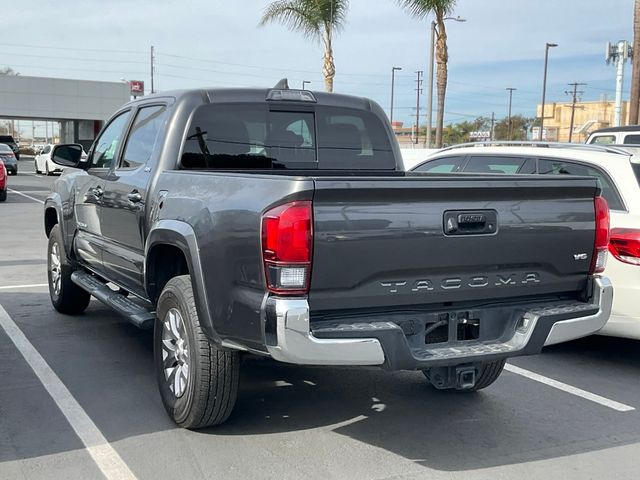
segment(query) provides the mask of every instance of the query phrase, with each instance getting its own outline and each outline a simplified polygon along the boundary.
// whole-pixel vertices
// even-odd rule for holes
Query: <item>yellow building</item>
[[[614,118],[615,102],[605,100],[601,101],[580,102],[576,104],[572,142],[581,143],[585,141],[589,133],[596,129],[609,127],[614,125]],[[569,134],[571,122],[571,103],[545,103],[545,115],[544,126],[547,141],[554,141],[565,142],[569,141]],[[622,112],[623,126],[628,124],[628,102],[622,102]],[[537,118],[541,115],[541,105],[537,105]]]

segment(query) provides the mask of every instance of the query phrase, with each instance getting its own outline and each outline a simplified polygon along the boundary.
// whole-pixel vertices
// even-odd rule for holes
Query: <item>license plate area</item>
[[[429,345],[445,343],[456,343],[470,341],[476,341],[480,339],[481,331],[481,321],[479,312],[469,311],[459,311],[455,312],[446,312],[430,315],[425,324],[424,337],[424,344]]]

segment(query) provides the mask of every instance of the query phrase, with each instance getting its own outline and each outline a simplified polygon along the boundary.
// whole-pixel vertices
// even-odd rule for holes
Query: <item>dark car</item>
[[[10,147],[5,144],[0,144],[0,160],[4,165],[8,173],[15,175],[18,173],[18,167],[16,157],[13,151]]]
[[[4,144],[9,146],[14,154],[17,161],[20,158],[18,145],[14,139],[11,135],[0,135],[0,144]]]

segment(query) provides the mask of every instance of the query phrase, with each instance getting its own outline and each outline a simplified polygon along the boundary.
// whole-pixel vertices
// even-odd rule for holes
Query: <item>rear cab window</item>
[[[315,105],[222,104],[218,103],[200,106],[194,114],[190,123],[179,166],[183,169],[315,169],[339,170],[396,169],[396,163],[391,144],[383,124],[375,114],[363,110]]]
[[[626,144],[635,145],[640,144],[640,134],[629,134],[624,137],[624,142],[622,143]]]

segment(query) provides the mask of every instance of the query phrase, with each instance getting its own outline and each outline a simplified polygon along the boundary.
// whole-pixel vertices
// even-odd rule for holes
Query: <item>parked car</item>
[[[141,328],[154,328],[156,377],[167,414],[181,427],[198,428],[222,423],[230,414],[237,396],[241,355],[250,353],[297,365],[376,366],[392,370],[422,370],[434,388],[473,391],[487,387],[498,378],[508,357],[539,353],[543,346],[585,336],[602,328],[610,314],[612,285],[601,273],[608,239],[608,211],[596,179],[587,177],[439,177],[403,172],[399,149],[384,111],[373,100],[280,87],[272,89],[223,89],[164,92],[127,103],[106,124],[83,162],[80,145],[58,145],[52,149],[53,162],[75,168],[56,180],[44,206],[50,297],[55,310],[78,315],[94,296]]]
[[[6,200],[7,196],[7,184],[8,182],[6,169],[3,164],[4,163],[0,162],[0,202],[4,202]]]
[[[4,144],[9,146],[14,154],[16,159],[19,160],[20,156],[19,149],[19,147],[17,143],[11,135],[0,135],[0,144]]]
[[[8,145],[4,144],[0,144],[0,160],[4,165],[6,169],[7,173],[17,175],[18,171],[18,164],[15,155],[13,151]]]
[[[66,167],[55,163],[51,160],[51,153],[54,146],[52,143],[44,146],[40,152],[36,155],[34,159],[35,173],[39,174],[44,173],[47,175],[52,175],[56,173],[62,173]],[[82,150],[82,159],[87,159],[87,154]]]
[[[611,230],[609,248],[610,253],[604,274],[612,280],[615,292],[611,317],[599,334],[640,339],[640,307],[638,301],[640,297],[640,148],[608,147],[594,145],[550,144],[538,144],[515,146],[492,144],[473,144],[449,148],[431,157],[420,165],[415,167],[413,171],[430,172],[475,172],[503,174],[586,175],[598,178],[602,186],[602,195],[607,200],[611,213]]]
[[[586,142],[588,144],[615,145],[615,144],[622,145],[640,145],[640,125],[634,125],[630,126],[613,127],[596,130],[591,132]]]

